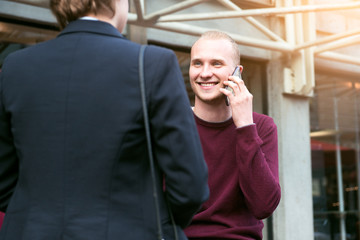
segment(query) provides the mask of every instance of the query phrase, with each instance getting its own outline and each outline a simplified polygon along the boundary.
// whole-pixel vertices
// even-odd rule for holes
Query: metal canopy
[[[291,15],[297,13],[309,13],[323,11],[351,10],[360,8],[360,1],[337,4],[312,5],[249,9],[243,10],[231,0],[190,0],[180,1],[176,4],[159,10],[155,12],[145,14],[144,0],[133,0],[136,9],[136,13],[129,13],[128,24],[138,25],[143,27],[159,29],[191,35],[198,36],[209,29],[192,25],[185,22],[194,21],[204,21],[218,19],[243,18],[269,38],[271,40],[255,39],[234,33],[230,33],[239,44],[276,51],[291,53],[310,47],[316,47],[331,42],[333,47],[339,41],[343,42],[345,39],[347,43],[339,45],[338,48],[358,43],[351,40],[352,36],[360,34],[360,28],[351,30],[346,32],[315,40],[301,43],[291,43],[273,32],[254,18],[256,16],[280,16]],[[10,24],[1,20],[14,20],[47,26],[56,27],[56,21],[48,8],[48,1],[44,0],[33,0],[11,1],[4,0],[0,2],[0,40],[4,41],[8,40],[7,35],[11,41],[32,43],[38,36],[38,41],[44,40],[56,36],[56,30],[45,30],[40,27],[24,27],[17,24]],[[215,1],[229,9],[228,11],[224,11],[201,13],[177,14],[177,12],[191,8],[196,5],[204,4]],[[326,47],[322,47],[321,51],[315,53],[321,56],[326,51]],[[27,32],[28,36],[22,39],[21,32]],[[360,60],[355,61],[347,61],[360,65]]]
[[[204,27],[200,27],[190,23],[193,21],[204,21],[218,19],[230,19],[242,18],[258,30],[264,34],[265,38],[258,38],[239,34],[235,32],[228,32],[238,44],[268,50],[284,53],[289,58],[288,65],[284,70],[284,93],[293,94],[303,96],[312,96],[315,84],[314,69],[314,59],[315,57],[338,62],[360,65],[360,58],[348,55],[337,53],[330,51],[359,43],[360,39],[354,39],[354,36],[360,35],[360,28],[318,39],[316,37],[316,30],[314,24],[314,13],[322,11],[352,10],[360,8],[360,2],[350,2],[338,4],[314,5],[306,5],[300,6],[294,5],[295,0],[285,1],[285,6],[268,8],[247,9],[243,9],[233,1],[229,0],[186,0],[154,12],[146,13],[143,0],[134,0],[135,12],[129,14],[129,24],[158,29],[179,33],[197,36],[211,29]],[[281,37],[255,18],[257,16],[265,17],[274,16],[284,19],[285,25],[285,36]],[[210,2],[216,2],[229,10],[223,11],[198,13],[178,13],[185,9],[189,9],[197,5],[206,4]]]
[[[360,7],[360,2],[351,2],[338,4],[316,5],[312,5],[285,7],[266,8],[258,9],[250,9],[244,10],[230,0],[214,0],[227,7],[230,11],[224,11],[190,14],[173,14],[185,9],[208,2],[210,0],[186,0],[167,8],[148,14],[144,13],[144,0],[133,0],[136,7],[136,13],[130,13],[128,23],[150,28],[154,28],[181,33],[185,34],[198,36],[209,29],[184,23],[190,21],[203,21],[216,19],[243,18],[261,31],[273,41],[269,41],[260,39],[254,39],[241,35],[230,33],[239,44],[288,53],[292,53],[307,48],[329,43],[335,44],[337,40],[342,40],[349,39],[347,44],[338,47],[355,44],[351,41],[350,37],[360,34],[360,28],[312,41],[295,44],[290,43],[273,32],[254,18],[254,16],[282,16],[287,14],[304,13],[310,13],[324,11],[353,10]],[[360,61],[354,61],[355,64],[360,64]],[[326,50],[323,46],[322,53]]]

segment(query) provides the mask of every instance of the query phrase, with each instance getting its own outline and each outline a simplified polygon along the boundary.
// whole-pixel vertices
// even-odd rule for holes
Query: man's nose
[[[213,73],[212,74],[212,70],[210,66],[204,65],[201,71],[200,76],[203,78],[207,78],[211,77]]]

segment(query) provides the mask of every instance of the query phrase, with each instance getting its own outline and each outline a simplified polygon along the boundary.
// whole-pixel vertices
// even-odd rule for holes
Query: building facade
[[[271,240],[293,240],[322,239],[337,240],[360,239],[359,212],[360,200],[358,188],[360,179],[360,138],[359,134],[360,122],[360,59],[359,54],[360,32],[359,1],[344,0],[167,0],[131,0],[129,19],[125,34],[131,40],[145,44],[153,44],[170,48],[177,54],[191,102],[193,98],[188,79],[189,56],[190,48],[196,39],[205,31],[215,29],[227,32],[238,42],[241,53],[241,63],[244,67],[243,77],[247,86],[254,96],[254,110],[273,117],[278,127],[279,147],[279,171],[282,190],[282,199],[273,216],[265,220],[264,239]],[[48,8],[48,1],[40,0],[7,1],[3,0],[0,4],[0,61],[10,52],[55,37],[58,32],[56,23]]]

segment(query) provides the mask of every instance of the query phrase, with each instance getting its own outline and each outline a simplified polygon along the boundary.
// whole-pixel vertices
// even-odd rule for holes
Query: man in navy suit
[[[13,53],[6,58],[0,77],[0,210],[6,213],[0,236],[1,240],[130,240],[157,239],[156,213],[154,206],[153,190],[147,150],[139,85],[139,67],[138,60],[140,45],[125,39],[121,33],[126,23],[129,0],[51,0],[51,7],[63,30],[57,38]],[[165,239],[174,239],[174,233],[169,212],[173,213],[179,239],[186,239],[182,229],[186,226],[204,201],[208,198],[207,171],[192,112],[176,57],[172,51],[160,47],[148,46],[145,51],[144,62],[146,92],[155,163],[155,169],[162,229]]]

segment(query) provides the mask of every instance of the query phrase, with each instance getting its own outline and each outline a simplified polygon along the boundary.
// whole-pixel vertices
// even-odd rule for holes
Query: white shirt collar
[[[80,18],[82,20],[86,20],[99,21],[97,18],[92,17],[88,16],[85,16]]]

